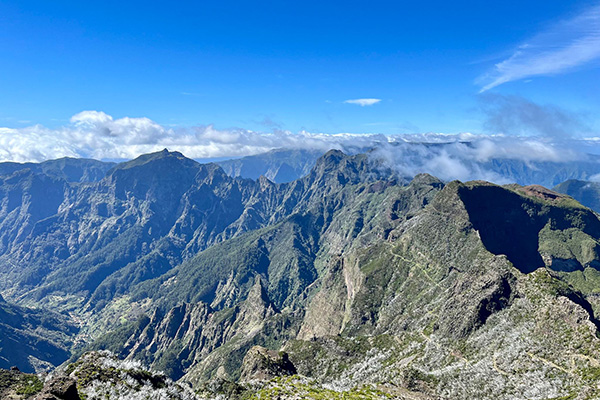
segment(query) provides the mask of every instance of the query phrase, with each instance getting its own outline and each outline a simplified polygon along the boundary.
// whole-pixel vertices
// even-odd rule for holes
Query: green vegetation
[[[390,399],[395,397],[390,394],[369,386],[365,386],[345,391],[336,391],[320,387],[311,382],[299,377],[292,376],[287,378],[280,378],[267,383],[266,387],[259,390],[253,393],[247,398],[255,400],[267,400],[290,397],[297,397],[305,399],[324,400],[361,400]]]
[[[29,375],[21,379],[21,384],[17,388],[16,393],[22,395],[30,396],[35,394],[41,391],[43,387],[43,384],[36,375]]]
[[[600,184],[596,182],[592,182],[579,180],[568,180],[552,188],[555,191],[566,194],[572,197],[583,205],[590,208],[596,212],[600,212]]]
[[[559,275],[564,277],[565,280],[582,292],[588,294],[596,294],[600,293],[600,271],[593,267],[589,267],[581,271],[574,271],[573,273],[561,274]]]
[[[512,263],[523,272],[530,272],[545,265],[543,256],[560,258],[566,260],[575,258],[576,263],[587,264],[596,258],[598,244],[594,238],[600,237],[600,221],[593,213],[568,197],[548,200],[532,196],[525,196],[521,191],[509,190],[492,184],[480,185],[473,184],[459,188],[459,194],[464,203],[474,228],[477,229],[486,248],[494,254],[505,254]]]
[[[0,396],[7,398],[7,394],[12,392],[17,395],[22,396],[20,398],[29,398],[42,390],[43,384],[36,374],[27,374],[16,371],[0,370]]]

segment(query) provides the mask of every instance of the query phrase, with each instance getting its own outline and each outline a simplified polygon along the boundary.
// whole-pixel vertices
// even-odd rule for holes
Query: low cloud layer
[[[179,151],[191,158],[202,159],[243,156],[256,154],[283,147],[321,149],[325,151],[332,148],[342,148],[351,146],[367,147],[379,142],[385,142],[391,139],[384,135],[342,134],[334,135],[304,132],[297,133],[276,129],[272,133],[258,132],[241,129],[220,130],[211,125],[179,129],[166,128],[147,118],[126,118],[115,119],[106,113],[98,111],[84,111],[73,116],[68,125],[57,129],[50,129],[40,125],[23,128],[0,128],[0,161],[36,162],[63,157],[80,157],[104,160],[132,159],[141,154],[167,149]]]
[[[436,134],[392,135],[368,134],[327,134],[303,132],[295,133],[275,129],[272,133],[257,132],[241,129],[219,130],[210,125],[183,129],[169,129],[147,118],[114,118],[106,113],[95,111],[84,111],[72,117],[69,124],[55,130],[38,125],[20,129],[0,128],[0,161],[36,162],[68,156],[106,160],[122,160],[135,158],[141,154],[167,149],[181,152],[188,157],[196,159],[228,158],[258,154],[277,148],[314,149],[324,151],[335,148],[350,153],[375,148],[371,153],[406,177],[426,172],[446,180],[485,179],[501,183],[509,180],[492,165],[499,160],[512,160],[533,170],[541,168],[539,163],[579,161],[589,158],[585,153],[592,152],[600,147],[600,139],[592,138],[577,140],[550,134],[534,136],[486,135],[463,134],[455,135]],[[490,122],[510,128],[512,124],[518,125],[517,121],[502,119],[507,107],[503,99],[491,101],[495,111],[490,113]],[[548,112],[537,110],[533,114]],[[527,113],[519,119],[526,120]]]
[[[373,157],[380,160],[386,166],[395,170],[402,176],[411,177],[419,173],[428,173],[446,181],[457,179],[464,181],[479,179],[503,184],[518,181],[527,182],[527,176],[534,177],[537,173],[544,175],[551,172],[542,170],[548,167],[547,163],[568,163],[576,161],[594,163],[593,158],[579,151],[565,147],[563,143],[556,143],[546,138],[535,138],[496,136],[488,137],[465,134],[456,136],[436,135],[429,135],[427,142],[422,141],[424,137],[414,136],[412,141],[390,143],[379,146],[373,153]]]
[[[519,46],[510,57],[495,65],[493,69],[479,79],[483,92],[505,83],[532,77],[546,75],[553,75],[568,72],[578,67],[600,60],[600,3],[584,10],[574,17],[563,21],[538,34]]]

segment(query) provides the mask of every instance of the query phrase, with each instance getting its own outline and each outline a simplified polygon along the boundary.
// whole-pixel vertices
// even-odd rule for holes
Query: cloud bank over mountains
[[[536,136],[478,135],[467,133],[451,135],[433,133],[404,135],[360,134],[341,133],[337,134],[309,133],[304,131],[297,133],[276,129],[269,133],[238,129],[221,130],[211,125],[178,129],[167,128],[147,118],[115,118],[101,111],[83,111],[73,116],[67,125],[56,129],[52,129],[39,125],[23,128],[0,128],[0,161],[36,162],[63,157],[93,158],[103,160],[122,160],[134,158],[141,154],[167,149],[181,152],[188,157],[201,160],[238,157],[263,153],[276,148],[308,149],[325,151],[336,148],[351,153],[377,148],[371,153],[398,170],[403,175],[410,176],[425,171],[444,179],[486,179],[502,183],[502,177],[490,172],[486,165],[494,160],[517,160],[537,168],[534,164],[542,162],[566,162],[590,159],[585,153],[599,147],[600,139],[562,139],[556,135]],[[495,113],[497,119],[503,113],[501,109]],[[497,108],[504,108],[503,102]]]
[[[462,135],[458,136],[438,136],[436,142],[412,141],[393,143],[377,147],[372,156],[383,161],[385,165],[395,170],[402,176],[410,177],[425,172],[447,181],[457,179],[463,181],[480,179],[502,184],[515,181],[511,171],[500,171],[502,167],[498,168],[497,162],[509,160],[518,163],[506,164],[518,169],[520,163],[533,171],[544,168],[544,163],[567,163],[575,161],[586,161],[593,162],[593,157],[573,149],[563,148],[547,139],[538,139],[518,137],[485,137],[473,135]],[[426,136],[416,135],[413,139],[423,140]]]
[[[386,142],[393,139],[383,135],[373,134],[329,134],[302,132],[297,133],[276,129],[271,132],[258,132],[242,129],[217,129],[211,125],[179,129],[167,128],[147,118],[131,118],[127,117],[116,119],[102,111],[83,111],[70,118],[70,124],[56,129],[52,129],[39,125],[22,128],[0,128],[0,161],[36,162],[63,157],[79,157],[106,160],[131,159],[141,154],[161,150],[165,148],[180,151],[190,158],[201,159],[244,156],[261,153],[277,148],[305,148],[325,150],[347,146],[367,147],[379,142]]]

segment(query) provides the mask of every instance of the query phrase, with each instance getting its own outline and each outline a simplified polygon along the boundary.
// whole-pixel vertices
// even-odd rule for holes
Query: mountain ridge
[[[538,186],[498,185],[480,181],[446,183],[428,174],[418,174],[409,183],[365,153],[350,156],[336,150],[324,154],[305,177],[288,183],[231,178],[217,164],[202,165],[175,152],[162,151],[113,167],[101,181],[80,183],[24,171],[12,175],[0,184],[2,198],[0,255],[3,297],[26,314],[51,308],[79,323],[66,340],[73,360],[87,350],[109,350],[127,361],[138,360],[215,397],[226,387],[241,396],[268,392],[282,383],[287,391],[334,388],[343,392],[372,387],[375,398],[393,387],[408,396],[439,398],[496,398],[555,396],[596,396],[593,378],[599,361],[597,315],[600,305],[600,222],[598,215],[568,197]],[[298,376],[280,382],[268,370],[254,387],[242,378],[265,362],[251,357],[274,357],[269,351],[284,351]],[[300,390],[296,379],[307,379]],[[36,191],[40,185],[55,192]]]

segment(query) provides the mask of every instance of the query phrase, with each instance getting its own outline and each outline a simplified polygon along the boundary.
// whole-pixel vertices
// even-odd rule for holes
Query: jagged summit
[[[173,165],[186,166],[199,165],[199,163],[186,157],[182,153],[175,151],[171,152],[166,149],[160,151],[141,155],[130,161],[119,163],[109,173],[113,173],[117,170],[122,170],[140,167],[146,165],[163,165],[167,162]]]
[[[443,181],[427,173],[421,173],[417,175],[412,179],[411,183],[414,184],[422,184],[435,185],[439,185],[437,186],[443,185]]]
[[[348,157],[345,153],[338,149],[332,149],[328,151],[318,160],[318,163],[329,163],[336,164],[340,162],[342,160],[347,158]]]
[[[337,187],[348,184],[355,184],[363,182],[389,179],[397,177],[396,172],[390,168],[381,164],[379,160],[372,158],[367,154],[347,155],[339,150],[330,150],[318,160],[308,176],[312,181],[322,185]]]

